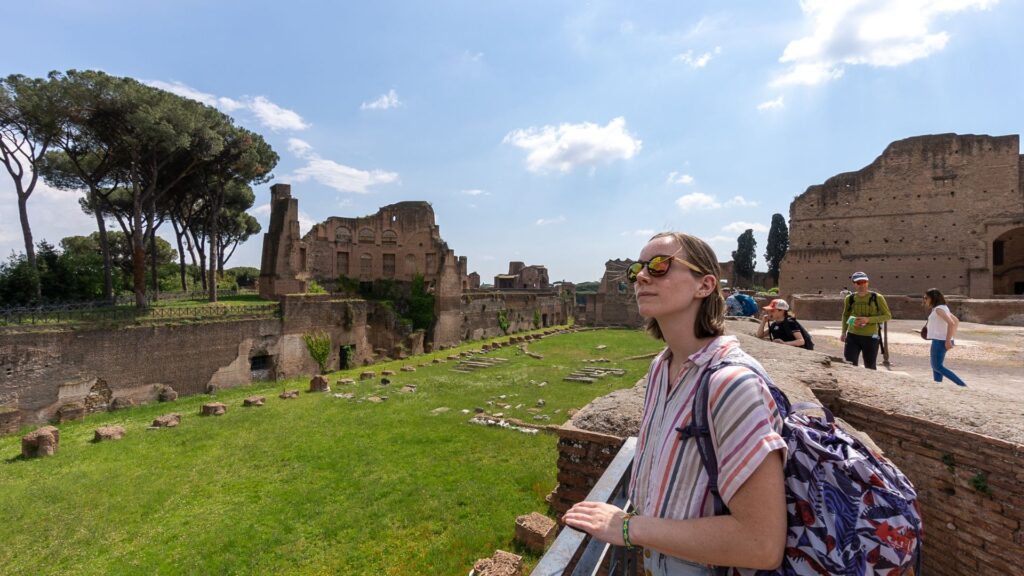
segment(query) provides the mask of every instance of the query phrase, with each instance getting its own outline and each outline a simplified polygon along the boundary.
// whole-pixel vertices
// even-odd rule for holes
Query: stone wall
[[[347,346],[353,366],[372,361],[383,355],[393,356],[401,352],[415,353],[423,349],[423,335],[398,328],[382,307],[360,300],[333,300],[327,297],[294,296],[283,298],[281,319],[253,319],[173,325],[140,326],[111,330],[0,334],[0,401],[5,429],[11,427],[12,411],[17,411],[19,425],[50,420],[67,404],[80,403],[89,411],[106,410],[116,397],[140,403],[155,400],[162,386],[170,386],[181,394],[203,393],[208,386],[227,387],[247,384],[254,379],[276,379],[317,372],[317,366],[308,353],[302,335],[312,330],[324,330],[331,336],[333,349],[327,363],[333,370],[339,367],[342,346]],[[266,367],[253,370],[260,363]]]
[[[947,298],[947,304],[952,312],[962,321],[986,324],[1024,326],[1024,298],[980,299],[970,299],[952,296]],[[841,320],[844,302],[838,295],[810,295],[798,294],[788,296],[794,315],[801,319],[812,320]],[[928,317],[928,310],[922,306],[922,295],[905,296],[884,294],[886,301],[895,319],[919,319],[923,321]]]
[[[1024,225],[1024,193],[1021,186],[1021,160],[1018,136],[985,136],[944,134],[914,137],[891,143],[875,161],[859,171],[840,174],[809,188],[790,204],[790,248],[781,266],[780,291],[786,293],[834,293],[849,285],[849,275],[860,269],[868,273],[873,286],[885,293],[920,293],[935,286],[945,293],[984,298],[994,293],[992,243]],[[1000,291],[1006,288],[1008,275],[1000,273]]]
[[[462,296],[460,307],[457,316],[453,315],[454,321],[447,328],[447,339],[434,342],[448,345],[465,340],[476,340],[501,336],[503,333],[499,326],[498,317],[499,312],[504,312],[509,322],[509,334],[534,329],[534,310],[540,313],[541,327],[565,324],[573,308],[571,298],[563,299],[556,291],[511,291],[485,290],[465,292]],[[439,331],[435,328],[435,338]]]

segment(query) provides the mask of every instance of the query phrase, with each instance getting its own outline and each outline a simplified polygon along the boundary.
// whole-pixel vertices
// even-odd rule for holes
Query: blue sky
[[[399,200],[431,201],[444,239],[487,283],[513,260],[546,265],[552,280],[598,280],[608,259],[635,257],[652,232],[679,229],[707,238],[725,262],[744,228],[755,228],[760,268],[772,213],[787,215],[790,201],[809,186],[868,164],[893,140],[930,133],[1019,134],[1024,127],[1023,4],[1006,0],[907,0],[768,2],[375,1],[371,3],[224,1],[33,0],[4,6],[6,49],[0,60],[0,74],[44,75],[49,70],[96,69],[141,80],[215,105],[267,139],[281,156],[273,181],[291,183],[302,214],[303,229],[330,216],[360,217]],[[96,224],[76,207],[76,194],[40,187],[28,202],[35,237],[56,243],[64,236],[90,233]],[[23,250],[13,186],[5,172],[0,172],[0,255]],[[228,266],[259,265],[262,235],[240,247]],[[253,214],[267,227],[269,184],[258,188]]]

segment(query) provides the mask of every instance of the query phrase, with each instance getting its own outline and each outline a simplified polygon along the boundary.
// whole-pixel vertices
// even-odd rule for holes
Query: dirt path
[[[1018,401],[1024,391],[1024,328],[961,323],[953,350],[947,353],[945,365],[958,374],[970,387]],[[930,342],[920,338],[918,331],[925,322],[918,320],[895,320],[889,323],[890,351],[890,371],[904,374],[940,387],[956,386],[947,380],[941,383],[934,383],[930,366],[929,350]],[[839,321],[803,321],[802,324],[812,333],[817,351],[841,358],[843,343],[839,341],[840,325]],[[887,370],[882,366],[879,358],[879,370]]]

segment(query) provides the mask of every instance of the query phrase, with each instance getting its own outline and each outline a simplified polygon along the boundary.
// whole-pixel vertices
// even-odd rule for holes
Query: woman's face
[[[635,294],[640,314],[645,317],[663,320],[683,313],[692,308],[695,312],[699,307],[701,299],[707,296],[714,287],[714,282],[694,275],[689,268],[678,260],[673,259],[667,273],[661,276],[652,276],[646,267],[640,270],[634,285]],[[645,263],[656,256],[673,256],[687,261],[688,257],[682,250],[678,242],[672,237],[659,237],[649,242],[641,252],[639,260]]]
[[[785,311],[776,309],[770,310],[772,321],[778,322],[783,320],[785,317]]]
[[[924,307],[928,308],[932,307],[931,304],[931,299],[930,297],[926,295],[923,299],[923,303]]]

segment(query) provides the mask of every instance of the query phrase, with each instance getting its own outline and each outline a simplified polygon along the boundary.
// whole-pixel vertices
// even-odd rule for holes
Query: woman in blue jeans
[[[931,309],[926,326],[928,338],[931,346],[930,351],[931,367],[933,371],[933,377],[936,382],[942,382],[944,376],[959,386],[967,386],[954,372],[944,366],[945,353],[954,347],[954,337],[960,321],[950,312],[943,295],[938,289],[932,288],[925,293],[924,304]]]

